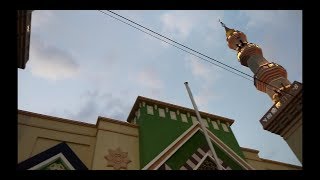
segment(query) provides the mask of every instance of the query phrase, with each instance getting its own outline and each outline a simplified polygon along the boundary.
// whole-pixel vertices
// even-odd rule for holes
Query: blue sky
[[[200,110],[236,120],[232,128],[240,146],[259,150],[260,157],[297,165],[301,165],[285,141],[279,136],[264,130],[258,121],[272,105],[271,99],[265,94],[257,90],[252,82],[195,57],[116,20],[97,11],[33,11],[32,18],[30,52],[30,57],[25,70],[18,69],[18,109],[91,123],[95,124],[98,116],[103,116],[125,121],[138,95],[191,108],[193,107],[183,83],[187,80]],[[289,82],[297,81],[302,82],[302,11],[159,11],[113,11],[202,53],[248,74],[252,75],[250,69],[241,65],[237,59],[236,52],[228,48],[224,30],[218,21],[220,18],[228,27],[240,30],[246,34],[249,42],[255,43],[262,48],[264,57],[271,62],[275,62],[287,69]]]

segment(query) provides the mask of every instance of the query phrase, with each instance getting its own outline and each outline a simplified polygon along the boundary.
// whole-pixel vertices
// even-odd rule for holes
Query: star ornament
[[[107,167],[112,167],[116,170],[118,170],[122,168],[127,169],[127,164],[131,162],[132,161],[128,159],[128,152],[122,152],[119,147],[115,150],[108,149],[109,154],[103,157],[108,161]]]

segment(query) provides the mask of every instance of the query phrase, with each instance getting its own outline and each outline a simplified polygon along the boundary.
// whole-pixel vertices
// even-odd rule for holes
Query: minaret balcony
[[[283,96],[280,97],[280,100],[273,105],[260,120],[261,125],[262,123],[263,129],[264,129],[274,133],[282,136],[282,137],[286,136],[289,132],[291,126],[294,126],[295,122],[299,120],[300,116],[302,116],[302,84],[296,81],[294,81],[291,85],[286,91]]]
[[[254,84],[258,90],[263,91],[261,92],[266,92],[267,84],[268,84],[273,80],[278,78],[281,77],[287,78],[287,73],[285,69],[281,66],[277,64],[273,63],[270,63],[260,66],[257,72],[254,76]]]

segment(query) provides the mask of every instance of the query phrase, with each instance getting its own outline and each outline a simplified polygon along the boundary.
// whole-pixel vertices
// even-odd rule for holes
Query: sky
[[[283,138],[263,129],[259,121],[273,104],[268,95],[256,89],[253,82],[238,76],[163,42],[106,15],[96,10],[84,11],[80,10],[66,11],[43,11],[37,10],[32,12],[31,34],[29,59],[24,70],[18,68],[18,109],[43,114],[95,124],[99,116],[125,121],[137,97],[142,96],[186,107],[193,108],[184,84],[187,80],[199,110],[235,120],[231,127],[240,146],[259,150],[259,157],[296,165],[301,165]],[[116,10],[115,12],[186,46],[248,74],[253,75],[249,68],[242,66],[238,61],[236,52],[228,48],[225,33],[218,20],[220,19],[230,28],[234,28],[245,33],[249,42],[259,45],[262,49],[264,57],[270,62],[274,62],[283,66],[288,72],[289,82],[302,81],[302,10],[243,11],[227,10],[194,11],[152,10],[136,10],[124,11]]]

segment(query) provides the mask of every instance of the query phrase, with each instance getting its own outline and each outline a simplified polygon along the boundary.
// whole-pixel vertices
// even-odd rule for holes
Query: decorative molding
[[[211,121],[214,129],[220,130],[219,129],[217,122],[213,120],[214,121]]]
[[[188,113],[194,114],[194,109],[192,109],[176,105],[160,101],[148,98],[142,96],[138,96],[131,110],[127,119],[127,121],[128,121],[132,120],[134,115],[134,111],[139,107],[139,103],[144,102],[146,102],[150,104],[157,104],[157,106],[166,107],[167,107],[170,109],[177,111],[179,108],[180,114],[181,112],[186,113],[190,112]],[[221,121],[225,122],[229,122],[230,124],[231,125],[234,121],[235,120],[224,117],[212,114],[210,114],[206,112],[199,111],[200,115],[203,117],[209,117],[212,119],[218,119]],[[168,109],[167,113],[169,111]]]
[[[147,105],[147,114],[154,115],[153,106],[151,106]]]
[[[122,168],[125,169],[127,169],[127,165],[132,161],[128,159],[128,152],[122,152],[120,148],[119,146],[116,150],[108,149],[109,154],[103,157],[108,161],[107,167],[112,167],[116,170],[118,170]]]
[[[170,118],[174,120],[177,120],[176,113],[174,111],[170,111]]]
[[[138,120],[140,117],[140,108],[138,108],[137,113],[138,111],[137,116]]]
[[[164,109],[160,108],[157,110],[159,111],[159,115],[160,117],[164,117],[165,119],[165,113]]]
[[[180,113],[181,118],[182,122],[188,123],[187,117],[186,114]]]
[[[195,116],[191,116],[191,117],[193,124],[199,123],[198,122],[198,121],[196,117]]]
[[[154,109],[157,110],[158,106],[157,108],[157,105],[154,105]]]
[[[205,121],[207,120],[203,118],[201,119],[203,123],[205,126],[206,127],[208,128],[209,126],[207,121]]]
[[[222,123],[221,122],[222,127],[225,132],[229,132],[229,130],[226,124]]]
[[[255,170],[250,164],[243,159],[237,154],[228,146],[215,135],[209,130],[207,128],[207,132],[210,137],[211,140],[216,143],[217,146],[222,150],[230,157],[239,164],[239,165],[245,169],[250,170]],[[202,131],[202,129],[199,130]]]
[[[60,158],[67,167],[69,171],[70,170],[75,170],[73,166],[70,163],[65,157],[62,153],[58,153],[60,154],[57,154],[46,160],[28,169],[29,170],[36,170],[40,169],[45,166],[50,164],[51,163],[55,164],[53,162]],[[67,170],[64,166],[62,167],[65,169],[59,168],[61,169],[56,169],[57,170]],[[54,169],[52,169],[52,170],[56,170]],[[52,168],[54,168],[53,166]]]
[[[174,154],[179,148],[197,132],[200,131],[203,133],[202,129],[200,127],[198,122],[192,126],[180,136],[166,148],[144,167],[143,166],[142,170],[151,170],[159,168],[162,164]],[[245,169],[250,170],[254,170],[254,168],[244,160],[218,138],[209,130],[207,129],[208,134],[213,142],[232,159],[242,167]]]
[[[72,170],[88,170],[88,169],[85,165],[73,151],[65,142],[56,145],[24,161],[19,163],[17,166],[17,170],[25,170],[29,169],[32,170],[37,169],[41,169],[49,165],[52,163],[60,161],[60,165],[62,161],[62,165],[63,164],[65,168]]]

